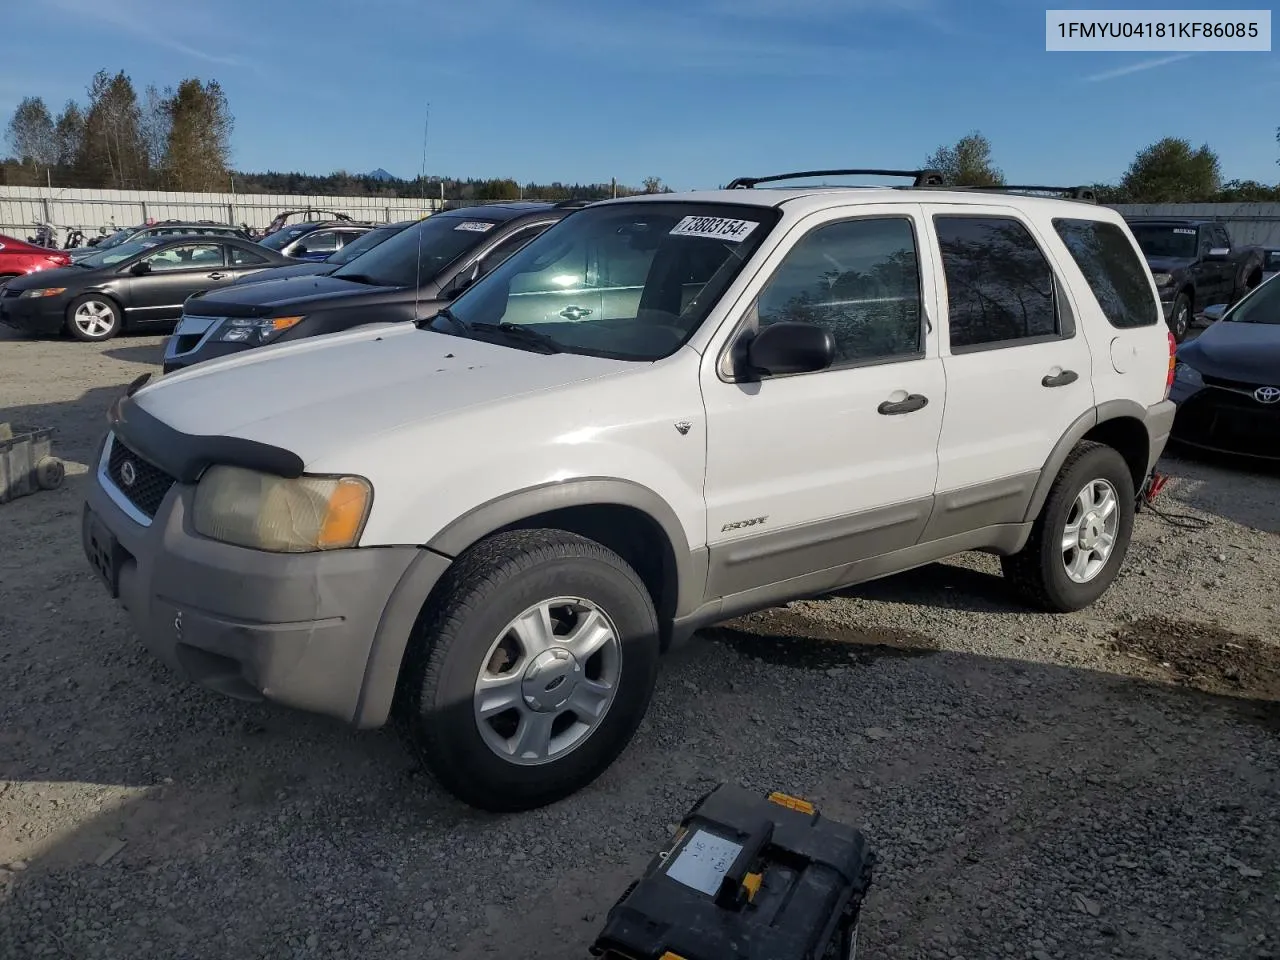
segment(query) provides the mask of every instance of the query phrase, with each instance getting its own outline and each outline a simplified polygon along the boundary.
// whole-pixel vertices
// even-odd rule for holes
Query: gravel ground
[[[157,367],[161,338],[126,337],[104,346],[19,340],[0,332],[0,419],[57,427],[56,452],[69,460],[66,485],[0,507],[0,865],[0,958],[463,957],[583,958],[608,909],[696,798],[720,779],[797,793],[867,832],[881,859],[865,909],[860,956],[906,958],[1274,958],[1280,949],[1280,506],[1280,474],[1170,457],[1161,468],[1174,477],[1159,505],[1208,525],[1192,530],[1143,513],[1124,575],[1096,608],[1062,618],[1028,612],[1010,599],[990,557],[972,557],[723,625],[667,658],[654,704],[632,747],[596,785],[552,808],[510,818],[480,815],[453,802],[418,772],[389,732],[355,733],[318,718],[223,699],[181,683],[148,657],[85,565],[77,538],[85,465],[110,400],[135,376]]]

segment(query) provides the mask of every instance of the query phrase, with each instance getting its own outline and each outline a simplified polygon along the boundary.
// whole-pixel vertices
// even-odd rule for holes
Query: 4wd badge
[[[721,532],[725,532],[754,526],[763,524],[769,518],[766,516],[727,523],[722,527]]]

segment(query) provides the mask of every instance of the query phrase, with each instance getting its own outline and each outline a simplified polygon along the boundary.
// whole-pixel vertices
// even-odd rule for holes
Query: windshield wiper
[[[485,333],[494,333],[505,336],[509,339],[540,348],[545,353],[550,354],[563,353],[563,347],[553,338],[548,335],[528,328],[524,326],[507,322],[496,324],[473,324],[471,329]]]

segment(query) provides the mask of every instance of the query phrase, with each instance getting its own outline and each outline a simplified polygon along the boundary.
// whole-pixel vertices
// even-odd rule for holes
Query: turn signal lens
[[[1168,334],[1169,358],[1165,395],[1165,399],[1168,399],[1170,392],[1175,380],[1177,342],[1171,331]]]

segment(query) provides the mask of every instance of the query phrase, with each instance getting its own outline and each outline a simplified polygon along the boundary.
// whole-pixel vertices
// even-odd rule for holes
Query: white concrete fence
[[[0,185],[0,233],[20,239],[33,235],[38,223],[51,223],[57,230],[60,245],[70,229],[81,229],[89,239],[103,226],[109,230],[145,223],[150,217],[159,220],[174,219],[207,220],[263,228],[281,211],[312,209],[344,213],[357,220],[385,222],[416,218],[440,208],[439,199],[425,198],[354,197],[143,191],[67,189]]]

